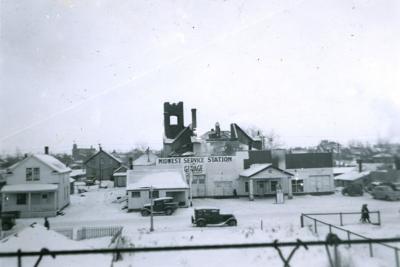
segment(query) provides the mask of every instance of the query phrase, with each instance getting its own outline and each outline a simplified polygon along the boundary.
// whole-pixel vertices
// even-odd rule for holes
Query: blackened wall
[[[165,136],[168,138],[172,139],[176,138],[179,133],[185,128],[184,125],[184,117],[183,106],[183,102],[175,103],[164,102],[164,128]],[[177,123],[174,125],[171,124],[171,116],[176,116],[177,118]]]

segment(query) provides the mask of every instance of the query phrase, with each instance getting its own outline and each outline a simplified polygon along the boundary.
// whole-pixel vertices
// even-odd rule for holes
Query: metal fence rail
[[[332,234],[334,228],[346,234],[348,246],[351,246],[352,242],[351,236],[355,236],[361,238],[360,240],[368,241],[369,240],[374,240],[377,242],[368,242],[369,248],[369,253],[370,257],[374,257],[373,248],[373,244],[375,243],[389,249],[393,249],[396,265],[396,267],[400,267],[399,253],[400,249],[399,247],[388,245],[385,239],[373,239],[357,233],[351,231],[317,219],[310,216],[327,215],[340,215],[341,226],[343,226],[342,221],[342,215],[347,214],[360,214],[360,212],[349,212],[345,213],[315,213],[301,214],[300,220],[301,224],[301,227],[304,227],[304,218],[307,218],[313,221],[312,227],[315,233],[318,233],[318,223],[327,226],[329,229],[329,233]],[[371,213],[378,213],[378,220],[377,224],[381,226],[380,211],[370,212]]]
[[[158,247],[140,247],[118,248],[90,249],[68,250],[55,250],[51,251],[48,249],[44,248],[39,251],[21,251],[21,250],[10,252],[0,252],[0,258],[9,257],[16,257],[18,260],[18,267],[22,267],[22,258],[35,256],[39,257],[35,265],[35,266],[39,266],[41,259],[46,256],[50,256],[54,258],[61,255],[65,256],[70,255],[108,254],[135,253],[139,252],[143,253],[148,252],[199,250],[231,249],[258,248],[273,248],[277,250],[282,261],[284,267],[290,267],[289,263],[292,256],[296,250],[302,247],[306,249],[310,246],[332,246],[358,244],[390,243],[395,242],[400,242],[400,238],[385,238],[381,239],[370,239],[348,240],[342,240],[338,239],[334,244],[328,240],[314,241],[302,241],[298,239],[296,242],[278,242],[276,239],[274,242],[266,243],[256,243],[209,245],[176,246]],[[293,247],[292,253],[286,259],[281,252],[280,247]]]

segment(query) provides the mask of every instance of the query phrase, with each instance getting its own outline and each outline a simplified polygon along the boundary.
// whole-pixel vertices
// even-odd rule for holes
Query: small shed
[[[188,207],[189,199],[189,187],[185,180],[185,177],[182,170],[170,169],[149,169],[145,170],[128,170],[127,175],[127,187],[126,187],[128,198],[128,210],[137,210],[143,207],[143,205],[150,202],[150,187],[153,191],[153,198],[166,197],[173,197],[174,201],[178,202],[180,207]]]
[[[354,172],[350,172],[339,175],[335,177],[334,178],[336,187],[345,187],[352,183],[356,183],[365,184],[368,182],[369,174],[370,176],[370,171],[362,171],[364,172],[352,171]]]

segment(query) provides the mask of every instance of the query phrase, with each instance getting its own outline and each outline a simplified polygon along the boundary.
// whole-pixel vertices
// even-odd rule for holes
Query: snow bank
[[[33,227],[28,227],[16,234],[1,240],[0,245],[0,251],[4,252],[15,251],[19,249],[23,251],[39,251],[43,248],[46,248],[50,250],[85,249],[103,247],[105,242],[104,238],[99,239],[99,242],[92,240],[88,242],[73,241],[62,235],[54,231],[46,229],[38,224]],[[58,256],[54,259],[49,256],[44,256],[40,264],[41,267],[52,266],[64,267],[75,266],[85,266],[96,265],[96,267],[105,266],[110,266],[111,259],[111,255],[75,255],[71,256]],[[17,258],[0,258],[0,266],[17,266]],[[39,257],[23,257],[22,262],[23,266],[33,266]]]

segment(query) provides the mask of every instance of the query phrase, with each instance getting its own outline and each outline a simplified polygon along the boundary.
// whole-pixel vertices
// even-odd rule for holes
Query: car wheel
[[[230,220],[228,223],[229,226],[236,226],[237,225],[237,221],[235,220]]]
[[[147,210],[142,210],[141,213],[142,216],[146,216],[150,215],[150,212]]]
[[[204,220],[200,220],[196,222],[196,225],[199,227],[205,227],[206,225],[206,224]]]
[[[171,209],[166,209],[165,212],[166,215],[171,215],[173,212],[173,210]]]

